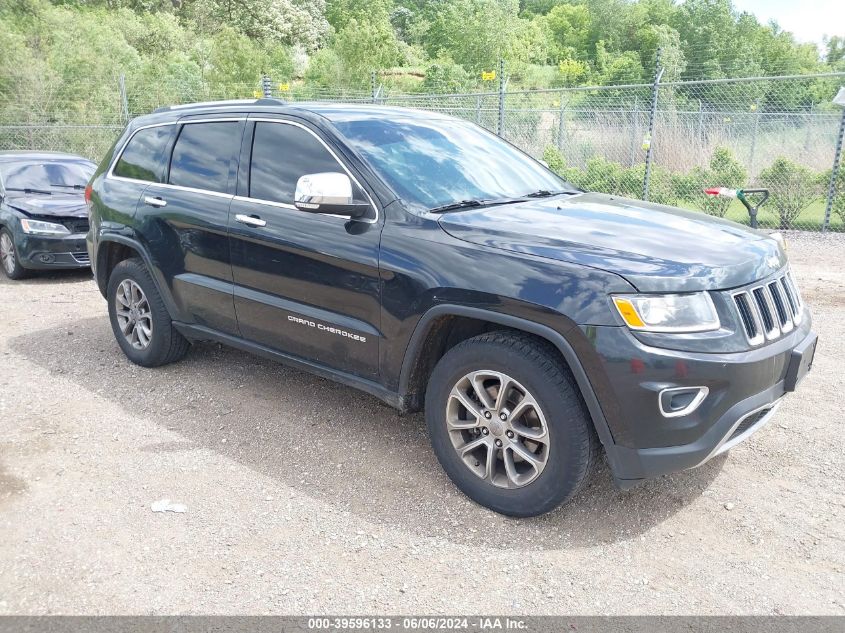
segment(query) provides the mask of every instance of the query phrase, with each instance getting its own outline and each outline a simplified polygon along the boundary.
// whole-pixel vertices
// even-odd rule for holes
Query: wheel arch
[[[160,296],[172,319],[177,320],[178,313],[175,303],[167,285],[161,276],[160,270],[153,263],[146,249],[135,239],[122,235],[107,234],[100,236],[97,245],[97,252],[95,258],[95,274],[98,287],[102,295],[106,298],[110,274],[120,262],[133,257],[140,257],[150,274]]]
[[[608,449],[613,446],[613,438],[596,393],[581,361],[571,343],[559,332],[546,325],[520,317],[474,307],[457,305],[438,305],[428,310],[421,318],[410,339],[402,365],[399,382],[400,398],[407,410],[416,410],[420,404],[420,395],[413,384],[422,378],[421,374],[429,373],[439,356],[432,361],[426,354],[426,342],[441,335],[436,331],[445,318],[453,317],[466,318],[504,328],[528,333],[537,336],[554,346],[571,372],[587,407],[595,429],[602,443]]]

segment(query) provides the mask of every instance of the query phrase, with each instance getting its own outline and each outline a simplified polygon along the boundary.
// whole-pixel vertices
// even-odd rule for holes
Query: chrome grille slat
[[[798,309],[797,303],[788,285],[788,282],[785,275],[779,280],[791,309],[793,316],[800,316],[800,313]]]
[[[779,327],[775,319],[774,311],[771,305],[765,286],[760,286],[752,289],[752,294],[755,300],[759,312],[761,316],[765,334],[767,338],[772,339],[776,338],[780,335]]]
[[[775,340],[790,332],[800,323],[803,308],[798,291],[789,271],[779,276],[732,293],[732,298],[747,339],[750,345],[757,346],[768,340]]]
[[[768,291],[777,315],[782,333],[787,333],[793,329],[792,314],[787,304],[782,295],[778,281],[776,280],[771,282],[767,285]]]

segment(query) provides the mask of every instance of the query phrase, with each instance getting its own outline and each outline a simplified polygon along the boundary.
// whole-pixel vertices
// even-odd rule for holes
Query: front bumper
[[[609,462],[620,486],[629,487],[643,479],[696,467],[744,440],[768,422],[785,394],[795,388],[795,384],[810,368],[817,338],[811,329],[810,316],[807,312],[802,324],[788,335],[768,345],[742,353],[710,354],[668,350],[645,346],[624,327],[600,327],[588,332],[597,355],[605,387],[601,402],[612,438],[612,445],[605,444]],[[660,410],[659,395],[662,390],[685,387],[706,387],[709,393],[694,411],[678,417],[666,417]]]
[[[16,250],[20,263],[24,268],[37,270],[54,269],[84,268],[89,267],[90,263],[84,234],[75,234],[60,236],[40,236],[25,234],[19,231],[15,240]]]

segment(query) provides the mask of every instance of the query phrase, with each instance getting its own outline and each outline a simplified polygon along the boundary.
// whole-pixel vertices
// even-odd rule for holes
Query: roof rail
[[[282,99],[273,97],[265,97],[259,99],[255,101],[255,105],[287,105],[288,102]]]
[[[260,105],[284,105],[286,102],[280,99],[270,98],[262,98],[258,99],[243,99],[225,100],[201,102],[190,103],[167,106],[160,107],[154,110],[154,113],[166,112],[176,110],[193,108],[198,107],[229,106],[245,104]]]

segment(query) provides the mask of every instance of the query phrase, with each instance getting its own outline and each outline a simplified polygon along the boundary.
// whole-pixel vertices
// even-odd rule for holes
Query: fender
[[[431,323],[434,319],[445,316],[462,316],[487,321],[536,335],[548,341],[556,347],[562,355],[573,375],[586,404],[598,436],[605,448],[611,470],[616,474],[619,458],[613,437],[597,396],[586,372],[576,352],[563,334],[545,325],[521,318],[506,314],[479,308],[449,304],[441,304],[431,308],[422,315],[410,339],[402,365],[398,390],[403,401],[408,391],[414,362],[423,345]],[[577,327],[573,324],[567,331]]]
[[[146,248],[136,239],[120,233],[100,232],[97,242],[97,252],[95,260],[95,267],[97,283],[102,295],[106,297],[108,281],[99,271],[104,270],[106,250],[102,248],[103,244],[110,242],[124,245],[135,251],[142,259],[171,318],[175,321],[179,320],[179,313],[169,288],[163,277],[159,268],[155,266]]]

